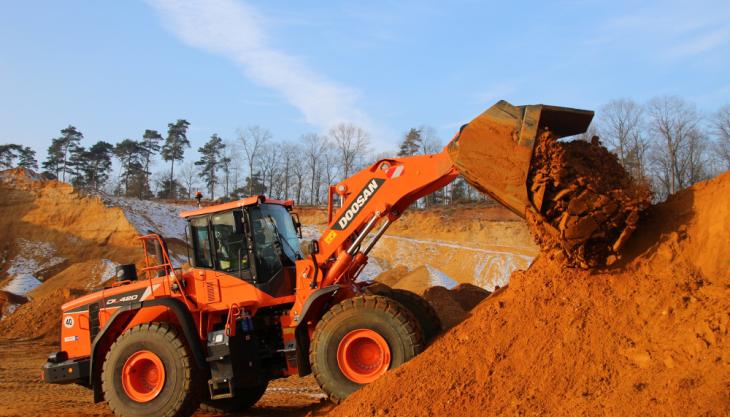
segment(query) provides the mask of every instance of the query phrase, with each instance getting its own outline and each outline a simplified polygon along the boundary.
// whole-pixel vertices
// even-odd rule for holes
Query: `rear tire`
[[[236,393],[236,397],[232,398],[214,400],[206,399],[201,404],[200,409],[204,411],[211,412],[226,413],[244,411],[256,404],[265,393],[269,382],[267,382],[259,386],[245,388]]]
[[[137,326],[123,333],[112,345],[106,356],[102,371],[102,390],[111,410],[117,417],[188,417],[199,407],[202,388],[199,383],[201,379],[183,340],[176,329],[164,323],[149,323]]]
[[[407,290],[391,288],[383,284],[375,285],[370,292],[373,294],[380,295],[390,298],[400,303],[414,314],[423,332],[425,344],[429,345],[433,339],[443,331],[442,324],[433,306],[426,300],[417,294]]]
[[[317,324],[310,349],[310,361],[315,378],[322,389],[336,404],[364,385],[376,379],[389,369],[394,369],[416,356],[423,349],[423,337],[417,321],[411,312],[395,300],[376,295],[355,297],[341,302],[330,309]]]

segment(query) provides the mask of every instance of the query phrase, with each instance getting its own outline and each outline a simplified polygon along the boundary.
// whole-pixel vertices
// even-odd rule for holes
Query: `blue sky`
[[[730,101],[730,3],[723,1],[592,1],[520,2],[460,1],[441,2],[411,1],[326,2],[276,1],[183,1],[167,0],[99,2],[70,0],[6,2],[0,15],[0,143],[16,142],[31,145],[43,158],[50,139],[69,123],[79,127],[87,141],[139,138],[146,128],[166,130],[167,123],[181,117],[191,121],[190,137],[196,150],[214,132],[231,141],[237,129],[257,123],[270,129],[277,140],[296,139],[305,132],[325,132],[330,125],[343,120],[356,122],[371,132],[376,151],[394,149],[401,134],[410,127],[428,123],[446,141],[460,126],[501,98],[516,104],[541,103],[596,109],[612,98],[630,97],[642,102],[656,95],[678,95],[695,102],[701,110],[712,111]]]

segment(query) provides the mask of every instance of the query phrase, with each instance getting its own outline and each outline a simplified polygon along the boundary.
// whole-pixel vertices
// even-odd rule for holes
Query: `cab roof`
[[[179,216],[185,218],[225,211],[246,206],[256,205],[264,203],[281,205],[291,209],[294,204],[293,200],[280,200],[267,198],[263,195],[257,195],[226,203],[213,205],[195,210],[181,212]]]

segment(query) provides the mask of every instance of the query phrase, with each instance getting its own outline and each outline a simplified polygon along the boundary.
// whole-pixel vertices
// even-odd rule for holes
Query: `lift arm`
[[[454,180],[458,174],[446,150],[439,153],[381,160],[330,188],[330,197],[337,194],[342,204],[334,214],[331,197],[329,211],[330,222],[319,240],[319,253],[315,255],[319,267],[323,273],[323,280],[318,284],[320,288],[354,279],[367,262],[367,254],[392,222],[398,218],[406,208],[418,199],[439,190]],[[379,226],[378,230],[366,244],[365,238]]]

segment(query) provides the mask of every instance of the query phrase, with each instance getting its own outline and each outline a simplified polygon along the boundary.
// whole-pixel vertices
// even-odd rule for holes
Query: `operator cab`
[[[191,265],[197,269],[214,270],[247,281],[273,296],[281,296],[294,294],[295,260],[303,258],[299,249],[300,225],[296,216],[290,213],[293,203],[289,201],[271,200],[262,196],[258,196],[186,212],[181,214],[187,221],[187,242],[192,252],[190,258]]]

